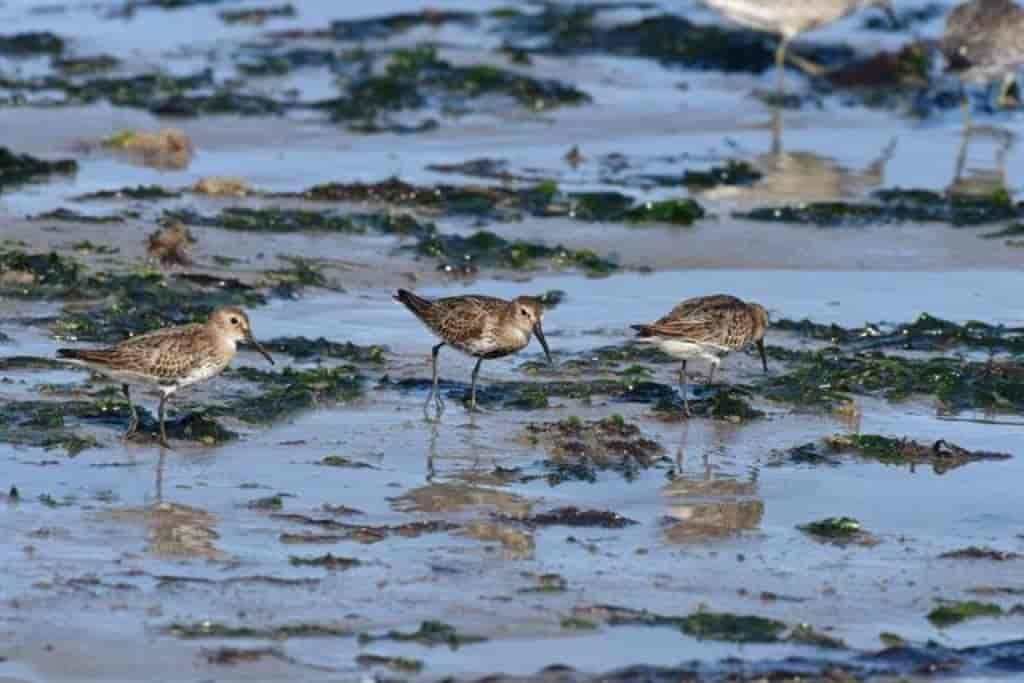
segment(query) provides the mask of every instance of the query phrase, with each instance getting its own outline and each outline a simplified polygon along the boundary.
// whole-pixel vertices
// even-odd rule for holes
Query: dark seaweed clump
[[[894,189],[877,191],[874,195],[877,203],[859,204],[840,202],[822,202],[791,206],[758,208],[748,212],[737,212],[737,217],[758,221],[803,224],[830,228],[914,222],[927,222],[944,223],[959,227],[980,225],[1021,218],[1024,214],[1024,205],[1014,202],[1007,192],[1002,190],[983,196],[939,193],[927,190],[908,190]]]
[[[78,165],[76,161],[69,159],[53,161],[47,161],[25,154],[18,154],[5,147],[0,147],[0,193],[5,188],[27,183],[41,181],[54,174],[68,175],[76,173],[78,169]]]
[[[524,215],[539,217],[564,217],[590,222],[664,223],[687,226],[706,215],[702,206],[691,198],[639,203],[627,195],[615,192],[579,193],[563,193],[554,181],[546,181],[526,187],[449,185],[419,186],[409,184],[396,178],[375,183],[331,183],[315,186],[299,194],[278,196],[320,201],[357,202],[373,202],[438,211],[450,216],[470,216],[475,218],[506,221],[521,220]]]
[[[349,342],[341,343],[328,340],[323,337],[312,339],[304,337],[281,337],[262,343],[268,350],[289,355],[300,361],[329,359],[342,360],[352,363],[361,363],[380,364],[384,363],[388,347],[378,345],[362,346]]]
[[[787,373],[769,377],[758,382],[758,390],[769,399],[811,407],[830,408],[849,401],[849,394],[878,395],[891,401],[900,401],[916,396],[935,396],[944,410],[952,413],[978,409],[1024,412],[1024,366],[1014,362],[996,363],[982,363],[947,357],[924,359],[911,359],[874,352],[863,352],[845,356],[835,347],[819,351],[790,354],[795,366]]]
[[[382,74],[365,76],[355,80],[341,97],[316,103],[314,107],[326,111],[333,121],[349,123],[356,130],[367,132],[395,129],[396,125],[388,121],[388,116],[406,110],[418,110],[435,103],[443,108],[458,108],[459,101],[490,95],[500,95],[513,98],[522,106],[535,111],[544,111],[562,106],[586,104],[590,101],[589,96],[573,87],[554,80],[541,80],[497,67],[486,65],[457,66],[439,57],[433,46],[419,46],[415,48],[394,51]]]
[[[870,534],[863,530],[859,522],[852,518],[844,516],[840,517],[832,517],[812,522],[796,527],[800,530],[819,541],[836,545],[844,546],[850,544],[869,546],[875,545],[878,541]]]
[[[664,64],[677,64],[691,68],[732,72],[762,72],[773,67],[776,39],[765,34],[726,26],[696,24],[674,14],[662,14],[619,25],[595,21],[600,13],[614,5],[560,5],[549,3],[537,14],[510,13],[501,29],[513,36],[521,35],[531,39],[541,38],[545,40],[539,47],[527,51],[560,54],[608,54],[655,59]],[[804,45],[793,45],[795,52],[816,63],[830,65],[850,58],[853,53],[849,48]]]
[[[49,32],[27,32],[3,36],[0,36],[0,55],[11,57],[26,57],[44,55],[57,55],[64,51],[65,42],[58,36]]]
[[[782,641],[788,626],[782,621],[749,615],[739,615],[723,612],[699,611],[686,616],[670,616],[623,607],[603,606],[575,608],[572,617],[602,622],[611,625],[666,627],[672,628],[697,639],[716,640],[740,643],[770,643]]]
[[[851,346],[858,350],[871,350],[889,348],[923,351],[943,351],[959,346],[971,349],[1024,353],[1024,328],[1012,328],[975,321],[959,324],[923,313],[914,322],[895,325],[868,324],[860,328],[846,328],[833,324],[818,324],[806,319],[799,321],[784,319],[771,322],[773,328],[838,345]]]
[[[246,423],[266,425],[300,412],[327,403],[337,403],[355,400],[363,394],[363,379],[354,366],[346,365],[330,368],[323,367],[299,370],[288,368],[280,372],[270,372],[248,367],[244,367],[228,371],[231,375],[258,385],[261,391],[257,394],[236,399],[210,409],[211,414],[236,418]]]
[[[360,633],[359,638],[360,645],[381,641],[413,642],[430,647],[442,645],[454,650],[462,646],[486,641],[485,637],[469,634],[460,633],[455,627],[443,622],[432,620],[422,622],[418,630],[412,632],[390,631],[381,635],[375,635],[368,633]]]
[[[749,401],[751,394],[749,390],[741,387],[718,386],[714,387],[696,387],[697,395],[689,401],[691,415],[732,423],[740,423],[763,418],[766,413],[753,407]],[[653,409],[660,417],[670,419],[685,419],[684,407],[682,399],[674,395],[658,401]]]
[[[1011,458],[1010,454],[984,451],[971,451],[943,440],[936,441],[930,445],[904,438],[895,438],[869,434],[851,434],[831,436],[824,441],[827,448],[836,453],[854,452],[862,457],[876,460],[886,464],[931,464],[937,473],[941,473],[971,462],[990,460],[1005,460]]]
[[[530,443],[543,444],[549,456],[540,463],[545,473],[536,477],[525,477],[524,481],[541,477],[553,486],[569,481],[596,482],[599,472],[611,471],[619,474],[628,481],[636,478],[641,471],[663,462],[664,449],[658,442],[645,436],[637,425],[627,422],[622,416],[616,415],[596,421],[585,421],[575,417],[556,422],[531,423],[526,426],[526,438]]]
[[[419,255],[434,258],[440,261],[439,268],[447,272],[465,275],[475,274],[482,267],[492,267],[519,270],[535,269],[545,263],[555,268],[575,268],[592,277],[606,276],[618,270],[619,266],[589,250],[573,250],[560,245],[552,246],[520,240],[510,241],[490,231],[480,231],[465,237],[455,234],[447,235],[435,232],[421,239],[414,249]]]
[[[944,604],[932,610],[928,615],[928,620],[938,627],[942,628],[958,624],[968,620],[986,617],[1000,617],[1005,613],[999,605],[992,603],[983,603],[975,601],[960,601]]]
[[[478,15],[468,12],[443,10],[431,8],[418,12],[400,13],[364,19],[332,21],[328,30],[323,33],[336,40],[351,41],[364,41],[385,39],[421,26],[435,28],[452,23],[471,28],[478,22]]]

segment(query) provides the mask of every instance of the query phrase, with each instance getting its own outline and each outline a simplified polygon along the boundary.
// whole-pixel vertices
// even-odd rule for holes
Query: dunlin
[[[131,401],[129,386],[133,384],[159,388],[161,395],[159,406],[160,444],[168,446],[164,422],[166,401],[179,389],[209,379],[223,371],[236,354],[238,342],[249,342],[273,365],[273,360],[263,347],[253,338],[249,318],[243,310],[235,307],[225,307],[214,312],[206,323],[186,325],[162,329],[128,339],[113,347],[101,349],[58,349],[58,357],[88,368],[122,383],[122,391],[130,406],[132,419],[125,437],[131,436],[138,428],[138,415]]]
[[[633,325],[640,340],[655,344],[666,353],[682,361],[680,369],[680,384],[685,414],[690,415],[686,388],[687,382],[686,370],[688,361],[702,359],[710,362],[709,384],[713,379],[714,371],[728,353],[756,344],[761,356],[764,370],[767,374],[767,361],[763,339],[768,323],[768,314],[760,304],[746,302],[730,295],[713,295],[688,299],[675,306],[671,312],[654,323]]]
[[[1009,94],[1015,81],[1014,71],[1024,63],[1024,10],[1012,0],[972,0],[958,6],[949,15],[940,48],[947,61],[948,71],[958,74],[962,81],[989,84],[1002,77],[998,105],[1005,106],[1009,100]],[[963,101],[965,128],[971,129],[969,102],[964,89]]]
[[[478,359],[472,374],[470,401],[470,410],[476,410],[476,381],[483,360],[503,357],[520,351],[529,344],[531,336],[535,334],[544,351],[549,363],[553,363],[542,328],[543,306],[536,298],[518,297],[511,301],[485,296],[471,295],[432,299],[426,299],[406,290],[399,290],[393,298],[405,306],[425,324],[442,342],[432,347],[432,387],[424,407],[426,413],[432,399],[436,400],[437,416],[443,412],[444,406],[438,386],[438,353],[446,344]]]
[[[789,43],[801,34],[828,25],[864,8],[874,5],[882,8],[892,15],[890,0],[700,0],[733,22],[758,31],[779,34],[781,41],[776,52],[776,59],[780,92],[783,85],[783,72]],[[798,57],[790,56],[790,60],[803,70],[814,75],[821,75],[824,70],[819,66]]]

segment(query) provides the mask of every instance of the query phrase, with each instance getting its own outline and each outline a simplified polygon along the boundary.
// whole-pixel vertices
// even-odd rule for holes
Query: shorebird
[[[225,307],[215,311],[206,322],[160,329],[128,339],[112,347],[99,349],[57,349],[58,357],[97,372],[122,383],[122,392],[131,409],[131,421],[124,438],[130,437],[138,428],[139,419],[130,395],[130,384],[157,387],[161,393],[159,407],[160,445],[169,446],[165,429],[165,406],[169,397],[181,388],[210,379],[223,371],[236,354],[238,342],[249,342],[273,365],[273,359],[253,337],[249,317],[238,307]]]
[[[747,302],[732,296],[719,294],[684,300],[665,316],[653,323],[632,325],[640,341],[655,344],[669,355],[682,361],[679,373],[685,415],[689,416],[686,367],[688,361],[701,359],[710,362],[709,384],[713,379],[714,372],[725,355],[753,344],[758,348],[765,373],[768,369],[763,337],[768,325],[767,311],[760,304]]]
[[[433,299],[424,298],[401,288],[394,297],[426,325],[442,341],[432,348],[432,387],[423,408],[429,419],[428,408],[432,399],[436,401],[437,417],[443,413],[444,405],[438,386],[438,355],[442,347],[448,345],[478,359],[472,373],[470,399],[470,411],[476,411],[476,381],[483,360],[503,357],[517,352],[528,346],[532,335],[536,335],[550,364],[554,364],[542,329],[543,305],[535,298],[522,296],[510,301],[486,296],[470,295]]]
[[[1012,0],[972,0],[956,7],[948,17],[940,48],[947,62],[947,70],[958,75],[962,82],[989,84],[1002,77],[998,102],[999,106],[1007,106],[1010,101],[1009,94],[1015,82],[1015,70],[1024,63],[1024,10]],[[966,130],[971,128],[970,105],[965,88],[962,84],[962,103]]]
[[[801,34],[830,24],[869,6],[879,6],[893,17],[893,11],[889,0],[700,0],[705,4],[739,25],[759,31],[778,34],[781,40],[776,52],[776,63],[778,71],[778,87],[781,93],[783,86],[783,73],[789,43]],[[821,76],[825,72],[822,67],[796,56],[790,55],[789,60],[806,72],[816,76]]]

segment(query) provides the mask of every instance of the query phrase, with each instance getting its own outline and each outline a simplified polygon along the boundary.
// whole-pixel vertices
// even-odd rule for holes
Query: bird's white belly
[[[714,346],[704,345],[689,341],[674,339],[657,339],[654,343],[664,352],[669,355],[680,360],[690,360],[703,359],[717,363],[719,354]]]
[[[179,387],[184,387],[210,379],[220,373],[227,365],[219,363],[211,363],[198,366],[189,371],[186,375],[175,383]]]

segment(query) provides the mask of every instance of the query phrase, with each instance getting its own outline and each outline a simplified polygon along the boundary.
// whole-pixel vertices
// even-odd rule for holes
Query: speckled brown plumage
[[[436,396],[438,416],[443,410],[443,403],[438,390],[437,355],[442,347],[447,344],[478,359],[472,375],[470,402],[471,411],[476,406],[475,393],[476,379],[483,360],[502,357],[518,352],[528,345],[533,335],[536,335],[549,361],[551,357],[542,328],[543,306],[536,298],[520,297],[510,301],[488,296],[468,295],[434,299],[421,297],[407,290],[399,290],[394,297],[422,321],[442,341],[432,349],[433,385],[426,406]]]
[[[632,325],[640,340],[653,343],[670,355],[681,360],[680,379],[685,411],[689,413],[686,389],[686,365],[688,360],[703,359],[711,363],[711,378],[721,358],[731,352],[756,344],[761,355],[764,371],[768,370],[763,338],[769,322],[767,312],[761,304],[747,302],[730,295],[719,294],[684,300],[663,317],[653,323]]]
[[[130,399],[129,384],[156,386],[162,391],[159,413],[161,440],[166,446],[164,411],[167,398],[178,389],[209,379],[224,370],[236,353],[238,341],[246,341],[253,344],[273,364],[271,357],[252,337],[250,322],[244,311],[235,307],[227,307],[215,311],[206,323],[185,325],[157,330],[131,338],[112,347],[101,349],[58,349],[58,356],[122,382],[122,390],[131,407],[132,419],[127,435],[134,433],[138,423],[137,413]]]

